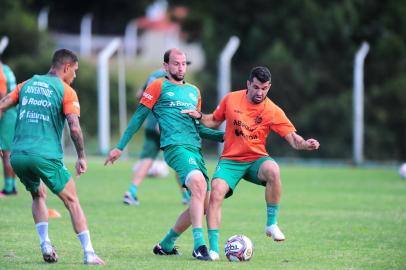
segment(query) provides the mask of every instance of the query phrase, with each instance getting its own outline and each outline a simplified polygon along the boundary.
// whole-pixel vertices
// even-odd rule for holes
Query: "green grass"
[[[247,235],[255,244],[253,260],[244,264],[227,262],[224,256],[217,262],[200,262],[192,259],[192,238],[190,229],[176,242],[184,255],[177,257],[161,257],[152,254],[152,246],[162,238],[184,207],[180,202],[180,195],[173,174],[164,179],[146,179],[140,189],[141,206],[137,207],[124,206],[121,202],[122,196],[130,182],[132,162],[120,161],[111,167],[102,167],[102,160],[94,159],[89,162],[89,171],[77,181],[80,200],[87,216],[93,244],[98,254],[109,263],[103,269],[238,269],[242,267],[248,269],[406,269],[406,181],[401,181],[394,168],[314,167],[281,165],[283,184],[283,195],[279,223],[287,238],[284,243],[275,243],[264,235],[265,214],[264,191],[262,187],[241,182],[234,196],[223,203],[223,225],[220,237],[222,244],[231,235],[239,233]],[[81,246],[72,230],[68,213],[58,198],[49,192],[48,206],[60,211],[63,218],[50,220],[50,236],[61,260],[55,265],[45,265],[40,254],[39,245],[31,215],[30,196],[19,183],[19,196],[0,200],[0,269],[83,269]],[[209,171],[213,172],[214,162],[209,162]],[[71,172],[73,167],[72,162],[68,162]]]

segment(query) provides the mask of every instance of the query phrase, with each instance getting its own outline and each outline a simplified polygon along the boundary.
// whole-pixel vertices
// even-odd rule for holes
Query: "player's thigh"
[[[44,183],[54,194],[58,194],[64,189],[66,184],[71,178],[71,176],[65,165],[63,163],[61,159],[48,159],[42,158],[41,163],[35,168],[36,172]]]
[[[248,162],[241,162],[225,159],[221,159],[223,160],[219,160],[212,178],[212,186],[217,179],[221,179],[227,183],[229,190],[226,195],[226,198],[231,196],[236,188],[239,182],[243,177],[246,173],[250,163]]]
[[[17,155],[13,154],[10,158],[10,162],[13,169],[16,174],[20,180],[26,188],[26,190],[33,193],[37,193],[40,185],[40,177],[33,169],[37,164],[37,158],[25,155]]]
[[[244,177],[245,180],[252,183],[259,185],[265,186],[267,180],[266,175],[268,175],[270,171],[273,172],[271,171],[277,170],[277,172],[279,172],[279,168],[277,164],[271,157],[267,156],[258,159],[254,162],[252,164]]]
[[[182,186],[186,187],[185,182],[190,173],[196,170],[201,171],[207,183],[208,181],[208,174],[206,166],[202,155],[200,149],[194,147],[176,146],[171,146],[164,150],[164,156],[165,160],[170,167],[175,170],[179,177]],[[209,185],[207,185],[208,189],[209,191]]]
[[[142,150],[140,156],[141,159],[145,159],[147,158],[154,159],[158,156],[160,149],[160,138],[158,134],[152,131],[145,131],[144,138],[144,142]]]

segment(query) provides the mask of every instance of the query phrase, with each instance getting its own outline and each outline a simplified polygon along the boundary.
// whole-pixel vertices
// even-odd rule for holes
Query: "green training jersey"
[[[152,110],[159,124],[161,135],[160,139],[161,149],[169,145],[190,145],[201,148],[201,139],[199,135],[199,131],[195,121],[189,115],[180,113],[181,110],[188,109],[192,109],[200,111],[201,107],[201,98],[199,89],[195,86],[187,83],[175,83],[165,78],[160,78],[151,83],[144,92],[143,96],[140,103]]]
[[[58,77],[50,74],[44,75],[35,75],[30,79],[18,85],[16,89],[11,93],[11,97],[18,103],[19,107],[14,139],[12,146],[12,154],[18,154],[37,155],[46,158],[54,158],[58,159],[63,157],[63,151],[61,143],[62,133],[66,118],[65,115],[71,113],[80,114],[78,99],[75,91]]]
[[[150,84],[155,80],[166,76],[166,71],[162,69],[158,69],[151,73],[148,78],[143,87],[143,90],[145,90],[148,86]],[[157,120],[153,114],[152,112],[150,113],[149,113],[145,122],[145,129],[147,130],[156,131],[156,125],[158,124]]]

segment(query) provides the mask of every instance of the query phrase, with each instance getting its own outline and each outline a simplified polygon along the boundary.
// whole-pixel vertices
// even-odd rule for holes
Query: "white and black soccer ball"
[[[399,170],[399,174],[402,179],[406,180],[406,163],[404,163],[400,166]]]
[[[233,262],[249,261],[252,258],[253,254],[254,247],[252,242],[247,236],[243,235],[233,235],[226,241],[224,249],[226,258],[230,261]]]

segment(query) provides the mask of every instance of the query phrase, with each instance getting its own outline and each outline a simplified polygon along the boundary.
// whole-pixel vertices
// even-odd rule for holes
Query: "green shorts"
[[[200,148],[191,146],[171,145],[164,148],[164,158],[168,165],[178,173],[181,182],[183,187],[186,187],[185,182],[190,172],[194,170],[198,170],[202,172],[205,178],[207,183],[209,182],[208,174],[202,154]],[[208,189],[206,190],[210,190],[210,184],[207,185]]]
[[[15,109],[10,109],[4,113],[0,121],[0,146],[2,150],[10,150],[14,135],[15,130],[15,126],[17,115],[17,113]]]
[[[221,178],[227,183],[230,188],[228,192],[225,197],[230,197],[233,193],[240,180],[243,179],[249,182],[259,185],[265,186],[267,182],[261,181],[258,177],[258,173],[259,169],[263,162],[267,160],[274,160],[268,156],[266,156],[256,160],[248,162],[243,162],[235,161],[227,159],[221,159],[218,163],[214,174],[213,179],[217,178]]]
[[[140,153],[140,158],[143,159],[148,159],[146,158],[154,159],[158,156],[160,149],[160,136],[156,131],[145,129],[144,134],[144,142],[141,154]]]
[[[29,192],[37,192],[41,179],[49,189],[55,194],[57,194],[63,190],[66,184],[71,178],[71,176],[61,159],[46,159],[38,156],[18,154],[12,154],[10,159],[12,167],[19,178]]]

